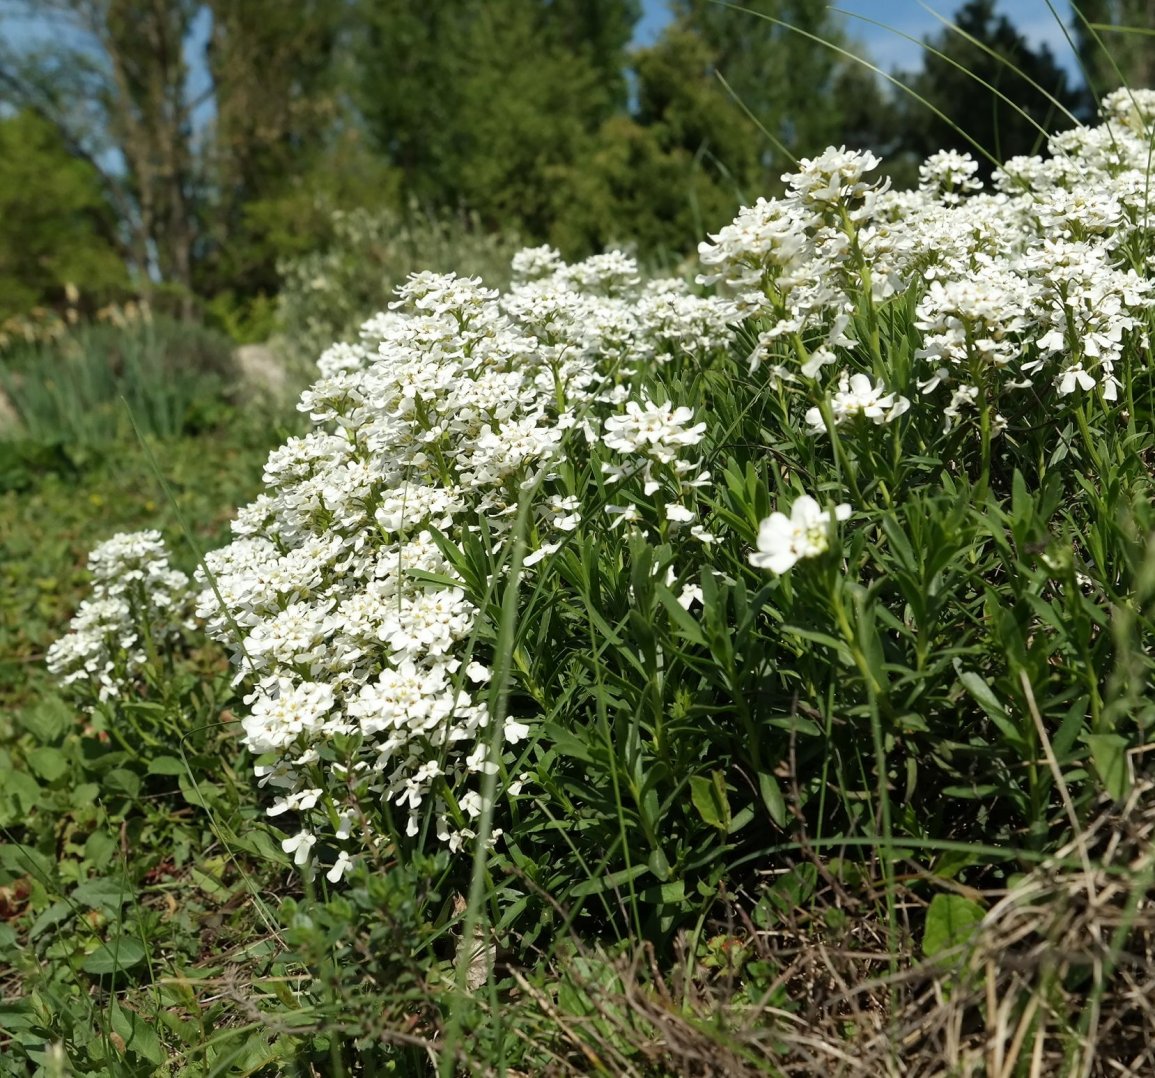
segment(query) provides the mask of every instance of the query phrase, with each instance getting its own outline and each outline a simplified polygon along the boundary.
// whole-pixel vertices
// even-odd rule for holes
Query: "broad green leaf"
[[[86,840],[84,850],[86,859],[94,865],[104,865],[109,864],[117,845],[117,838],[109,831],[95,830]]]
[[[102,787],[106,792],[121,793],[133,798],[139,794],[142,784],[140,776],[136,772],[123,768],[115,768],[107,773],[102,780]]]
[[[1128,742],[1121,735],[1112,733],[1084,734],[1084,739],[1090,748],[1092,765],[1104,788],[1113,799],[1120,801],[1125,798],[1131,787],[1132,778],[1130,762],[1127,753]]]
[[[57,741],[73,726],[75,719],[74,711],[59,697],[51,696],[41,700],[37,705],[22,713],[20,720],[25,729],[39,741],[46,744]]]
[[[95,783],[90,782],[80,784],[72,791],[71,802],[74,807],[85,808],[91,806],[98,800],[100,793],[100,786]]]
[[[36,805],[39,799],[40,787],[32,776],[22,771],[12,771],[5,774],[0,789],[0,806],[7,806],[7,813],[0,813],[0,817],[7,815],[10,819],[27,815]]]
[[[67,920],[74,914],[75,908],[72,904],[64,900],[58,900],[50,905],[39,914],[30,926],[28,933],[29,941],[37,938],[50,928]]]
[[[166,1054],[152,1022],[136,1012],[123,1007],[114,1000],[111,1009],[111,1024],[114,1031],[123,1039],[126,1050],[142,1057],[155,1065],[160,1066],[165,1062]]]
[[[187,769],[183,760],[177,757],[168,755],[161,755],[151,760],[148,767],[149,774],[158,775],[182,775],[186,773]]]
[[[72,892],[72,898],[75,902],[87,907],[113,913],[132,897],[132,887],[125,879],[109,878],[97,878],[80,883]]]
[[[85,972],[96,975],[105,975],[132,968],[144,961],[146,953],[142,943],[131,937],[120,937],[114,940],[103,943],[83,960],[81,967]]]
[[[195,783],[188,775],[182,774],[179,777],[179,785],[183,796],[188,803],[200,808],[211,808],[221,793],[221,786],[204,780]]]
[[[33,771],[41,778],[47,782],[52,782],[63,775],[69,768],[70,764],[64,753],[58,748],[47,746],[41,746],[28,753],[28,761]]]
[[[928,958],[966,943],[971,937],[985,915],[983,907],[962,895],[950,893],[939,893],[933,898],[927,912],[923,941],[923,952]]]

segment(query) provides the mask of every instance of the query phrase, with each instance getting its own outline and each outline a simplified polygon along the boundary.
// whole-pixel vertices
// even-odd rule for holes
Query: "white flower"
[[[459,807],[471,818],[476,818],[480,816],[483,810],[484,803],[480,794],[474,791],[468,791],[459,799]]]
[[[664,463],[673,462],[681,448],[695,445],[701,440],[706,429],[705,422],[688,426],[693,418],[693,410],[683,406],[675,409],[670,401],[657,406],[648,401],[641,404],[635,401],[627,401],[625,414],[609,417],[604,424],[603,442],[609,448],[625,454],[640,453],[648,455]]]
[[[906,398],[895,394],[886,394],[881,380],[872,385],[868,376],[861,373],[850,375],[843,373],[840,379],[839,386],[830,403],[835,424],[860,415],[870,419],[876,424],[891,422],[909,409],[910,403]],[[816,406],[807,412],[806,421],[814,433],[826,433],[826,426],[820,410]]]
[[[793,504],[790,517],[776,511],[761,522],[757,540],[757,551],[749,555],[750,564],[758,568],[766,568],[777,574],[785,573],[799,560],[819,555],[828,549],[831,512],[821,509],[817,501],[808,495],[800,495]],[[834,508],[834,519],[842,521],[850,517],[851,507],[847,504],[840,504]]]
[[[297,834],[283,840],[281,844],[285,854],[294,854],[294,863],[298,866],[304,866],[309,860],[311,852],[317,841],[316,836],[306,831],[302,831]]]
[[[529,726],[511,718],[505,720],[503,731],[505,740],[511,744],[515,744],[528,736],[530,730]]]
[[[349,869],[353,867],[354,862],[346,850],[341,850],[338,854],[334,864],[326,874],[326,878],[332,883],[338,883]]]
[[[691,606],[696,603],[700,605],[704,602],[704,595],[703,590],[700,585],[694,584],[687,584],[682,588],[677,600],[678,604],[684,609],[689,610]]]

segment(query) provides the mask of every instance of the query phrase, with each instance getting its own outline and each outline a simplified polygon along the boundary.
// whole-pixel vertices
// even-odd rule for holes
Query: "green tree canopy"
[[[1071,23],[1078,49],[1079,59],[1088,82],[1085,108],[1090,118],[1101,96],[1121,85],[1137,88],[1152,88],[1155,83],[1155,0],[1072,0],[1073,16]]]
[[[0,320],[61,299],[66,285],[73,284],[87,301],[103,303],[128,287],[128,277],[117,239],[116,220],[94,168],[70,154],[55,128],[27,110],[0,119]]]
[[[552,189],[557,173],[578,162],[600,124],[626,104],[625,50],[640,10],[637,0],[512,0],[499,4],[473,0],[437,5],[424,0],[360,0],[357,99],[373,142],[403,176],[404,193],[430,206],[466,207],[492,226],[518,227],[531,236],[547,235],[555,208]]]

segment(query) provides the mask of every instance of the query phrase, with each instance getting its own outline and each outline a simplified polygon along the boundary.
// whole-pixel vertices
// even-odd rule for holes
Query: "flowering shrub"
[[[45,658],[50,671],[65,685],[73,685],[96,701],[106,701],[127,694],[155,657],[170,648],[184,629],[193,629],[189,577],[170,566],[168,553],[157,530],[117,535],[94,548],[87,561],[93,584],[93,596],[82,603],[72,622],[72,632],[54,643]]]
[[[204,559],[195,606],[210,635],[230,647],[248,694],[242,734],[296,864],[336,882],[364,857],[406,859],[427,847],[488,848],[519,878],[499,888],[512,915],[554,916],[541,892],[672,930],[728,877],[801,829],[925,844],[933,863],[942,842],[1044,840],[1055,804],[1055,776],[1043,767],[1036,713],[1079,803],[1127,782],[1127,749],[1143,738],[1147,713],[1123,689],[1146,664],[1147,609],[1138,599],[1150,511],[1148,333],[1152,306],[1148,168],[1155,94],[1118,92],[1104,101],[1105,124],[1053,138],[1050,158],[1011,161],[983,193],[968,158],[940,153],[925,164],[919,191],[898,193],[871,179],[873,156],[834,148],[801,164],[782,200],[760,200],[700,248],[705,293],[673,280],[642,283],[631,259],[613,252],[570,266],[545,247],[519,254],[508,293],[450,274],[415,273],[354,341],[329,347],[300,405],[314,427],[269,456],[263,495],[237,513],[234,542]],[[85,610],[52,660],[70,678],[108,668]],[[1132,612],[1108,633],[1113,608]]]

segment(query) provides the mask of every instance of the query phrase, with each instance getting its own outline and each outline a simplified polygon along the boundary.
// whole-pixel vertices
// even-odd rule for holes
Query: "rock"
[[[276,349],[267,343],[242,345],[234,351],[234,361],[243,397],[262,396],[278,401],[284,400],[292,391],[285,362]]]

